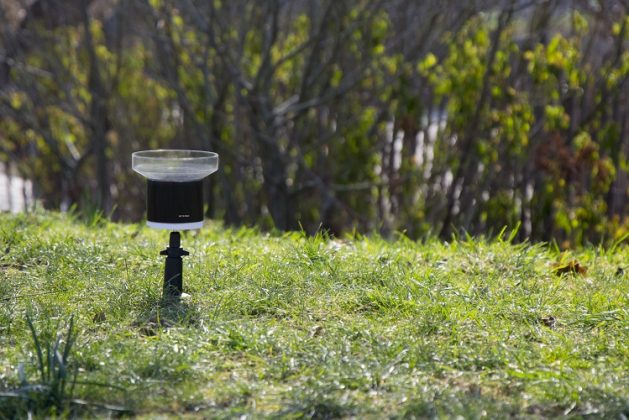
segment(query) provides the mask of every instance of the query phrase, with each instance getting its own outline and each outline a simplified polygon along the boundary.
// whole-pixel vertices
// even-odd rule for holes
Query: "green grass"
[[[240,416],[298,418],[366,417],[370,418],[558,416],[622,418],[629,416],[629,273],[619,271],[629,263],[629,247],[606,250],[593,247],[562,256],[550,246],[525,244],[514,245],[505,240],[468,239],[445,243],[435,240],[418,243],[402,238],[390,242],[377,237],[331,239],[321,235],[309,239],[298,233],[271,236],[248,229],[226,230],[210,222],[202,231],[183,234],[182,245],[192,253],[184,259],[184,287],[191,296],[176,308],[160,305],[163,259],[157,253],[167,245],[169,234],[136,225],[120,225],[99,221],[89,224],[56,213],[13,216],[0,213],[0,417],[23,416],[28,410],[40,415],[53,414],[106,416],[112,414],[221,417]],[[76,334],[65,368],[74,375],[72,392],[65,391],[63,404],[36,404],[21,391],[38,392],[44,385],[29,320],[39,336],[64,346],[72,316]],[[575,259],[588,268],[587,273],[556,275],[555,262]]]

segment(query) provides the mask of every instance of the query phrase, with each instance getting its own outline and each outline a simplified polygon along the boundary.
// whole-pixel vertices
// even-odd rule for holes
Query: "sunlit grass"
[[[184,259],[184,287],[191,297],[177,307],[164,307],[160,302],[163,260],[158,254],[167,244],[168,234],[136,226],[98,222],[86,224],[58,214],[0,215],[0,394],[0,415],[25,415],[10,393],[20,388],[19,364],[30,384],[38,381],[38,362],[26,314],[30,314],[36,331],[73,318],[77,334],[68,368],[77,370],[72,399],[82,402],[80,414],[108,415],[109,410],[128,410],[138,415],[189,414],[210,417],[231,417],[244,414],[293,417],[391,417],[557,415],[629,416],[629,275],[621,270],[629,259],[629,250],[621,246],[613,252],[592,248],[561,256],[549,246],[525,244],[511,245],[506,239],[414,242],[405,239],[304,237],[300,234],[269,235],[250,230],[224,230],[210,222],[200,233],[185,233],[181,244],[192,253]],[[554,262],[574,260],[587,267],[587,274],[555,274]]]

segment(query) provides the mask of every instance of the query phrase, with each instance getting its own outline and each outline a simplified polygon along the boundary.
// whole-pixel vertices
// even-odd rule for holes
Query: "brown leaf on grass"
[[[560,276],[564,274],[578,274],[583,275],[587,274],[588,268],[580,263],[580,262],[576,260],[572,260],[567,262],[558,262],[553,265],[553,270],[556,275]]]
[[[311,338],[317,336],[321,335],[321,334],[323,331],[323,327],[320,326],[320,325],[316,325],[310,329],[309,335]]]
[[[557,320],[555,316],[549,315],[551,316],[547,316],[540,318],[541,323],[547,327],[554,329],[556,325]]]

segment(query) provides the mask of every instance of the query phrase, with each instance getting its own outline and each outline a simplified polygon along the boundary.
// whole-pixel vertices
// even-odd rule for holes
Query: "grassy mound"
[[[182,245],[192,254],[184,259],[184,287],[191,296],[175,307],[160,303],[163,261],[158,252],[167,245],[168,234],[135,225],[119,225],[96,220],[87,224],[59,214],[0,216],[0,417],[27,413],[83,415],[135,414],[150,417],[157,414],[226,417],[238,415],[330,418],[334,417],[527,416],[629,416],[629,274],[623,270],[629,259],[629,249],[585,249],[573,254],[561,254],[546,245],[512,244],[506,239],[416,243],[403,238],[391,242],[378,238],[333,239],[322,236],[307,238],[300,234],[270,235],[247,229],[225,230],[209,223],[202,231],[183,234]]]

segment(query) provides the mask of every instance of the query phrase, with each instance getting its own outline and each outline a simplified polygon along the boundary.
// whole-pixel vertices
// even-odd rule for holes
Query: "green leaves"
[[[319,6],[284,1],[184,2],[153,0],[128,7],[125,2],[113,2],[110,15],[88,7],[88,21],[83,22],[69,9],[63,25],[29,27],[23,41],[28,47],[11,59],[10,83],[0,89],[0,154],[16,163],[20,176],[31,178],[46,207],[57,208],[75,203],[89,214],[98,166],[93,164],[94,127],[103,125],[106,148],[102,162],[113,176],[101,191],[111,191],[118,204],[115,217],[137,220],[142,217],[142,184],[128,171],[128,155],[135,149],[172,147],[213,148],[222,155],[222,177],[208,187],[208,213],[230,224],[260,224],[266,228],[303,226],[310,233],[325,225],[340,233],[351,229],[407,232],[417,238],[431,230],[449,239],[449,227],[477,234],[522,222],[519,239],[585,238],[597,242],[621,229],[626,198],[619,199],[628,165],[623,142],[629,53],[626,48],[628,18],[606,9],[564,8],[551,13],[544,1],[525,10],[460,8],[449,2],[395,2],[380,8],[378,2],[323,1]],[[103,87],[94,90],[92,66],[97,68]],[[89,37],[94,49],[85,48]]]
[[[25,319],[32,339],[32,348],[35,354],[38,378],[32,381],[27,375],[22,363],[19,368],[20,387],[6,394],[0,394],[0,398],[8,399],[13,402],[8,405],[0,403],[0,408],[4,405],[2,413],[12,416],[30,416],[34,414],[40,416],[68,416],[77,414],[76,406],[72,398],[77,381],[78,366],[73,363],[74,356],[73,347],[75,343],[77,333],[74,323],[74,317],[70,317],[65,333],[59,329],[59,323],[55,329],[38,331],[32,317],[29,313]]]
[[[436,65],[438,61],[436,56],[432,53],[428,53],[424,58],[424,59],[420,61],[417,67],[418,69],[423,75],[427,75],[427,70],[431,69],[432,68]]]

